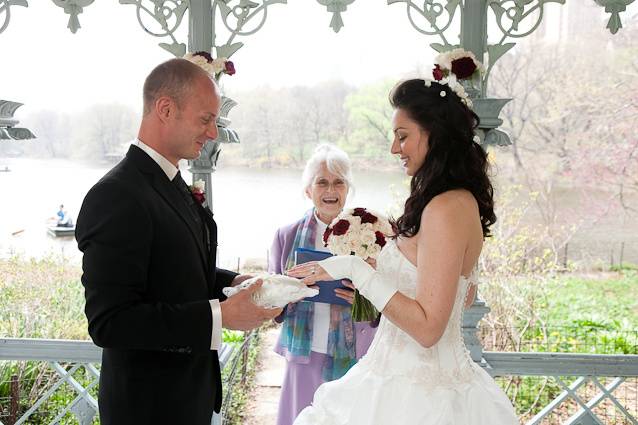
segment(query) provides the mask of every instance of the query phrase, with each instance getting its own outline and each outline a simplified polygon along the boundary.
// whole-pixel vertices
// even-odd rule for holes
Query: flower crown
[[[221,74],[234,75],[236,71],[233,62],[224,57],[214,59],[210,53],[202,51],[191,53],[187,53],[183,58],[199,66],[218,81]]]
[[[480,73],[484,72],[484,68],[480,61],[476,59],[474,54],[459,48],[438,55],[435,59],[435,66],[433,70],[433,80],[425,79],[425,85],[429,88],[434,80],[439,84],[448,86],[461,100],[465,104],[470,108],[473,106],[472,101],[459,80],[471,79],[476,72]],[[441,90],[440,96],[444,98],[448,92]]]

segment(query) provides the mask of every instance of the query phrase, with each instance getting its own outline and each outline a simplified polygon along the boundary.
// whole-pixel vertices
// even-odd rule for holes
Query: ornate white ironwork
[[[181,24],[185,13],[188,8],[189,0],[119,0],[120,4],[127,5],[135,5],[138,22],[147,33],[156,37],[169,37],[173,43],[159,43],[159,46],[178,57],[183,56],[186,52],[186,44],[178,42],[174,34]]]
[[[216,52],[216,56],[229,58],[243,46],[242,42],[234,42],[236,36],[248,36],[254,34],[262,28],[266,21],[268,13],[268,7],[274,4],[286,4],[288,0],[263,0],[259,3],[249,0],[215,0],[213,3],[213,46]],[[225,29],[230,33],[226,41],[222,44],[217,43],[217,37],[220,35],[218,31],[218,17]],[[216,14],[219,9],[219,15]]]
[[[79,28],[81,28],[79,21],[78,15],[83,12],[83,8],[88,6],[92,4],[95,0],[52,0],[54,4],[64,9],[65,13],[70,15],[69,20],[67,27],[71,32],[75,34]]]
[[[443,45],[447,47],[441,50],[451,50],[454,46],[450,45],[445,36],[445,32],[451,25],[455,15],[461,4],[461,0],[426,0],[419,2],[422,6],[418,5],[412,0],[387,0],[388,5],[402,2],[406,3],[408,19],[413,27],[419,32],[425,35],[437,35],[443,40]]]
[[[595,0],[598,5],[605,7],[605,12],[610,13],[611,15],[607,25],[607,27],[612,34],[616,34],[619,29],[622,28],[622,23],[620,17],[620,13],[626,11],[626,6],[634,2],[634,0]]]
[[[16,110],[24,104],[5,100],[0,100],[0,140],[3,139],[22,140],[35,138],[35,136],[29,129],[25,128],[15,127],[20,123],[14,116]]]
[[[11,15],[11,6],[17,6],[28,7],[27,0],[0,0],[0,34],[8,27],[10,21]]]
[[[356,0],[317,0],[318,3],[326,7],[328,12],[333,14],[332,21],[331,19],[330,26],[334,32],[338,33],[340,29],[344,26],[342,18],[341,13],[346,11],[348,6]]]

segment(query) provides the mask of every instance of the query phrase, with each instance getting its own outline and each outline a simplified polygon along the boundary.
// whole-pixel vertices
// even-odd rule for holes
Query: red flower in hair
[[[439,81],[443,79],[444,75],[443,71],[438,64],[436,64],[434,69],[433,70],[433,78],[437,81]]]
[[[451,72],[455,74],[458,79],[465,79],[471,77],[474,72],[476,71],[477,67],[474,61],[471,57],[463,57],[458,59],[453,60],[451,64]]]

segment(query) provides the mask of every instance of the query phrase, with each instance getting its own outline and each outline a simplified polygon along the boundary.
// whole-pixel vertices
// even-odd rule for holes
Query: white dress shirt
[[[140,139],[136,139],[131,143],[138,147],[146,153],[152,159],[157,163],[164,172],[170,181],[174,179],[178,173],[179,169],[163,156],[152,148],[145,144]],[[212,321],[212,332],[210,350],[217,350],[221,347],[222,339],[222,315],[219,300],[214,299],[209,301],[211,307]]]

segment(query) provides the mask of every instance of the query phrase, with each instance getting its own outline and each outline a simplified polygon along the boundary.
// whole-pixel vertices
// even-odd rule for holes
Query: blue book
[[[313,297],[304,298],[305,301],[317,302],[350,306],[350,304],[345,300],[336,296],[334,290],[337,288],[350,289],[342,284],[341,280],[336,280],[332,281],[319,281],[315,283],[319,290],[319,294]],[[301,264],[312,261],[320,261],[332,256],[331,252],[326,252],[303,248],[297,248],[295,251],[295,264]]]

